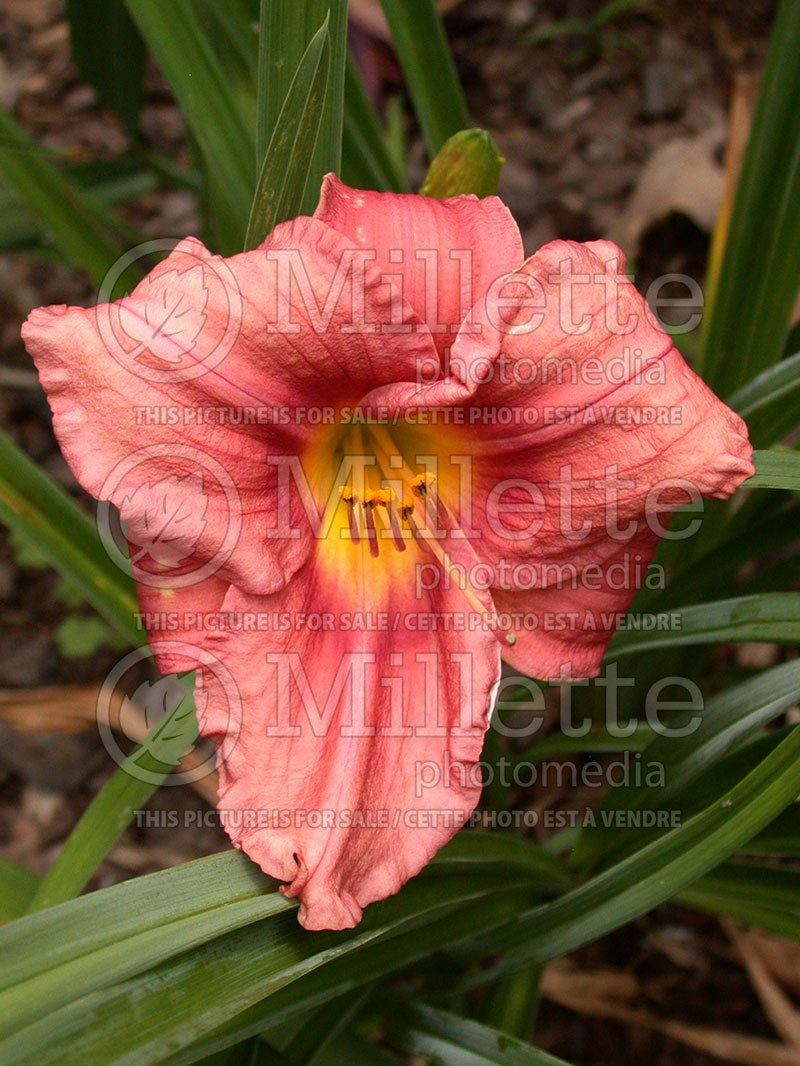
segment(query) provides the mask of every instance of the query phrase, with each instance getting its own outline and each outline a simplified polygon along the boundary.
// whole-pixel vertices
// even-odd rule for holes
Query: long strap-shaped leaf
[[[169,83],[209,171],[213,174],[216,193],[224,203],[229,218],[238,222],[239,232],[229,236],[234,247],[241,247],[254,184],[253,147],[254,143],[255,111],[252,100],[236,94],[207,37],[192,0],[125,0],[129,11]]]
[[[302,3],[294,3],[282,13],[272,8],[264,16],[294,20],[275,31],[276,57],[271,62],[267,48],[268,23],[265,35],[253,33],[252,0],[230,0],[223,5],[211,0],[202,0],[204,17],[210,19],[213,33],[224,33],[227,51],[236,53],[240,67],[239,76],[256,83],[261,63],[263,91],[260,97],[259,142],[256,148],[256,163],[260,168],[275,123],[290,83],[292,71],[289,43],[297,31],[297,50],[291,45],[296,67],[310,38],[328,14],[331,5],[325,3],[317,4],[307,17]],[[344,91],[344,121],[341,166],[341,177],[355,187],[402,191],[407,188],[407,178],[386,147],[384,134],[374,108],[365,91],[358,70],[352,62],[347,63]],[[320,158],[320,168],[314,181],[309,181],[307,202],[303,209],[310,211],[314,209],[313,192],[319,190],[319,179],[326,170],[337,169],[333,157],[324,165]],[[344,10],[337,5],[333,7],[339,22],[343,27]],[[270,79],[285,78],[282,89],[270,85]]]
[[[58,967],[103,949],[113,943],[228,903],[255,897],[274,886],[253,863],[236,850],[229,851],[119,883],[31,915],[0,930],[0,948],[4,963],[0,975],[0,993]],[[78,989],[71,989],[70,998],[80,993]]]
[[[392,152],[388,150],[385,135],[371,101],[367,94],[358,70],[352,57],[348,55],[345,74],[345,105],[343,139],[342,179],[358,187],[373,188],[379,191],[408,191],[408,179],[403,169],[396,161]]]
[[[800,5],[794,0],[782,0],[774,25],[771,44],[752,129],[739,181],[719,277],[714,283],[714,297],[699,364],[709,383],[724,395],[728,395],[758,373],[775,364],[783,355],[800,281],[800,137],[797,132],[800,109]]]
[[[275,1040],[271,1031],[266,1038],[275,1051],[275,1056],[272,1061],[273,1066],[319,1066],[324,1062],[327,1050],[336,1048],[342,1032],[363,1009],[373,990],[368,987],[356,995],[348,994],[330,1000],[303,1018],[301,1027],[287,1040]],[[291,1021],[292,1028],[297,1023]],[[356,1066],[351,1061],[349,1066]]]
[[[597,805],[597,826],[583,829],[572,855],[573,865],[585,871],[600,858],[608,863],[633,846],[640,831],[603,826],[602,811],[663,810],[683,790],[695,783],[699,777],[737,744],[775,719],[795,703],[800,695],[800,660],[793,660],[764,671],[711,697],[690,729],[687,724],[682,735],[664,734],[656,737],[646,750],[647,765],[659,767],[662,775],[655,786],[629,782],[611,790]]]
[[[296,904],[275,893],[275,883],[263,875],[257,866],[239,852],[231,850],[112,886],[31,915],[0,930],[0,949],[5,963],[0,976],[0,994],[61,967],[95,955],[117,942],[172,924],[202,912],[272,892],[282,902],[281,909],[295,910]],[[542,870],[556,869],[555,862],[542,854],[541,849],[519,838],[475,831],[462,834],[441,850],[424,874],[433,881],[445,875],[481,874],[502,877],[524,876],[538,879]],[[81,997],[85,988],[64,985],[64,1002]],[[143,968],[129,951],[130,973]],[[545,895],[554,890],[554,884],[539,885]],[[98,971],[98,983],[111,984],[111,980]],[[167,955],[181,951],[179,942]]]
[[[731,396],[728,402],[747,422],[751,442],[757,446],[768,445],[781,438],[800,423],[800,353],[796,353],[764,371]]]
[[[614,661],[629,655],[660,648],[717,643],[723,641],[764,641],[800,644],[800,592],[780,592],[745,596],[648,615],[629,616],[628,628],[618,630],[609,646],[608,661]]]
[[[800,876],[795,870],[746,862],[729,862],[721,866],[681,893],[679,898],[682,903],[706,912],[744,922],[794,940],[800,940],[800,913],[797,908],[800,897]]]
[[[0,520],[38,548],[48,560],[134,647],[144,644],[144,635],[135,622],[137,600],[133,582],[110,560],[89,517],[0,430]],[[38,888],[31,905],[36,910],[78,895],[116,840],[189,745],[196,739],[197,730],[192,697],[188,694],[171,713],[154,727],[142,745],[135,749],[91,803]]]
[[[433,0],[381,0],[381,4],[392,34],[392,38],[427,146],[429,154],[433,158],[451,135],[472,125],[462,90],[440,19]]]
[[[508,877],[509,892],[501,892],[487,875],[415,880],[398,896],[372,908],[361,925],[351,933],[305,936],[281,915],[183,953],[149,973],[76,1000],[0,1044],[1,1066],[81,1066],[89,1060],[96,1066],[149,1066],[162,1061],[165,1041],[176,1051],[170,1063],[196,1061],[209,1047],[197,1054],[187,1048],[212,1032],[228,1017],[231,1044],[249,1035],[234,1019],[252,1006],[258,1015],[246,1023],[256,1031],[427,954],[442,943],[457,943],[491,928],[484,945],[479,934],[474,949],[507,956],[492,970],[482,971],[477,980],[507,969],[555,957],[635,918],[703,874],[736,850],[792,800],[800,787],[800,730],[795,730],[762,760],[723,799],[625,861],[553,903],[542,905],[519,917],[519,891]]]
[[[364,1037],[359,1037],[350,1030],[337,1035],[332,1045],[325,1047],[313,1061],[313,1066],[365,1066],[398,1066],[396,1057],[390,1055]],[[271,1061],[255,1063],[254,1066],[288,1066],[280,1057]],[[220,1066],[212,1062],[207,1066]]]
[[[747,487],[756,488],[774,488],[800,491],[800,454],[789,451],[762,451],[754,452],[755,475],[748,480]]]
[[[7,922],[22,916],[26,911],[35,892],[39,879],[34,873],[5,859],[0,856],[0,923]]]
[[[115,235],[113,218],[97,206],[82,189],[51,163],[44,149],[35,144],[7,112],[0,108],[0,173],[42,224],[68,263],[84,271],[98,285],[123,250]]]
[[[154,190],[158,185],[155,169],[147,169],[140,163],[136,169],[131,169],[128,160],[122,160],[120,166],[102,167],[87,164],[64,168],[63,172],[72,183],[80,186],[82,192],[101,208],[109,208]],[[0,187],[0,251],[19,249],[52,256],[52,245],[47,243],[46,229],[8,184],[4,183]],[[132,244],[138,243],[140,237],[124,223],[114,227]]]
[[[499,1031],[466,1018],[425,1005],[415,1004],[402,1012],[402,1022],[395,1031],[392,1042],[408,1053],[429,1058],[446,1066],[508,1066],[569,1066],[564,1061]]]
[[[114,110],[133,133],[137,131],[143,94],[143,81],[146,54],[143,42],[126,9],[123,0],[68,0],[67,8],[73,57],[83,77],[94,86],[102,102]]]
[[[45,555],[49,562],[134,646],[143,642],[143,633],[135,624],[134,615],[138,608],[133,582],[113,563],[104,550],[95,527],[88,515],[0,430],[0,519]]]
[[[262,0],[259,43],[256,157],[260,164],[265,157],[293,78],[312,38],[327,18],[330,47],[330,59],[328,88],[319,122],[319,134],[313,154],[306,162],[307,176],[306,192],[302,206],[302,214],[311,214],[317,204],[322,178],[329,171],[340,173],[344,99],[344,85],[346,50],[347,0]]]
[[[443,876],[431,882],[414,882],[399,896],[373,909],[370,918],[348,934],[304,934],[292,914],[282,914],[244,927],[176,955],[172,960],[129,980],[81,997],[79,987],[72,990],[81,998],[48,1014],[45,1002],[41,1004],[46,1016],[0,1043],[0,1064],[37,1062],[37,1066],[58,1062],[60,1066],[113,1063],[157,1063],[164,1059],[166,1031],[173,1050],[192,1043],[240,1011],[337,960],[344,960],[345,972],[337,977],[330,995],[315,993],[312,999],[321,1002],[346,989],[343,978],[353,987],[366,983],[373,974],[352,969],[361,952],[381,946],[383,969],[392,968],[392,962],[427,955],[430,945],[422,927],[454,912],[458,917],[453,923],[453,936],[463,936],[474,924],[476,903],[481,907],[481,929],[519,912],[522,900],[510,904],[509,893],[499,893],[497,880],[485,871],[474,876]],[[314,1005],[310,995],[302,1009]],[[194,939],[190,926],[183,931]]]
[[[50,1012],[88,993],[145,970],[181,952],[232,929],[241,928],[267,916],[295,910],[295,904],[278,893],[275,884],[239,852],[231,851],[117,885],[28,916],[0,931],[0,950],[5,964],[0,975],[0,1036],[14,1032],[40,1015],[45,1004]],[[446,847],[429,869],[428,879],[468,872],[498,878],[535,876],[540,851],[523,840],[469,833],[455,846]]]
[[[67,839],[57,858],[41,882],[30,906],[31,911],[41,910],[70,899],[79,894],[116,841],[132,820],[136,811],[143,807],[181,756],[196,740],[198,734],[193,695],[190,689],[174,709],[153,728],[143,743],[136,747],[95,797]]]
[[[229,852],[128,883],[128,890],[92,893],[82,899],[40,912],[9,926],[0,942],[7,968],[2,977],[0,1035],[7,1036],[38,1018],[45,1003],[51,1011],[83,994],[135,974],[214,937],[294,907],[256,867],[237,853]]]
[[[330,58],[329,15],[312,38],[298,66],[275,125],[264,157],[252,206],[245,241],[245,251],[255,248],[278,223],[300,214],[309,178],[309,161],[312,157],[319,137],[329,80]]]
[[[496,965],[466,984],[480,984],[532,962],[543,962],[573,950],[640,916],[699,878],[744,845],[794,799],[800,786],[800,728],[795,729],[766,755],[742,780],[720,799],[684,823],[552,903],[537,907],[507,930],[497,930],[486,943],[486,951],[507,952]]]

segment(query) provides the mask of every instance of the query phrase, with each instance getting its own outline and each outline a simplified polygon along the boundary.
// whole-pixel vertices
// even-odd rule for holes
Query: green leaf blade
[[[482,983],[499,973],[509,972],[531,963],[542,963],[573,950],[640,916],[705,874],[745,844],[794,799],[800,786],[800,765],[796,762],[800,749],[800,727],[793,730],[720,800],[551,904],[540,905],[506,931],[495,931],[486,949],[506,953],[493,970],[483,972],[478,983]]]
[[[773,28],[772,39],[753,124],[740,176],[722,264],[703,341],[701,368],[710,385],[725,396],[782,358],[790,329],[790,320],[797,296],[800,273],[800,139],[797,135],[797,116],[800,109],[800,6],[793,0],[782,0]]]
[[[97,206],[90,196],[49,160],[47,153],[36,144],[4,109],[0,108],[0,173],[22,202],[26,204],[68,263],[86,273],[94,283],[100,284],[109,269],[124,251],[116,235],[114,222],[108,212]]]
[[[778,440],[800,423],[800,351],[763,371],[732,395],[728,402],[747,422],[750,439],[755,447],[764,447]]]
[[[564,1061],[504,1033],[469,1019],[427,1005],[415,1004],[403,1011],[404,1024],[396,1029],[397,1044],[407,1053],[430,1057],[446,1066],[537,1066],[569,1066]]]
[[[42,553],[50,564],[74,587],[133,645],[141,644],[144,635],[134,622],[138,605],[133,581],[115,565],[105,552],[96,529],[88,515],[19,449],[6,434],[0,431],[0,520]]]
[[[219,214],[227,219],[226,238],[232,247],[221,250],[232,252],[241,248],[254,184],[253,152],[255,121],[254,101],[236,92],[204,29],[198,8],[189,0],[172,0],[166,4],[156,0],[125,0],[127,8],[167,80],[200,151],[214,193]]]
[[[749,488],[765,488],[784,489],[794,491],[800,491],[800,455],[791,451],[770,450],[772,451],[756,450],[753,457],[756,473],[744,484]]]
[[[68,0],[67,11],[73,56],[81,74],[96,90],[101,101],[120,117],[132,134],[137,132],[143,95],[143,81],[145,65],[145,50],[144,43],[125,7],[124,0]]]
[[[330,64],[329,17],[325,21],[311,40],[298,66],[276,123],[262,163],[245,238],[245,250],[256,248],[278,223],[294,217],[301,213],[309,178],[308,161],[312,156],[319,137],[328,88]]]
[[[669,647],[712,644],[724,641],[756,641],[800,644],[800,592],[776,592],[751,595],[695,605],[657,614],[640,616],[635,624],[643,628],[619,629],[610,643],[607,661],[615,661],[633,654]]]
[[[328,87],[319,125],[319,133],[311,159],[306,161],[308,176],[302,207],[302,214],[311,214],[316,207],[323,176],[329,172],[340,173],[344,106],[347,20],[347,0],[262,0],[259,43],[256,152],[259,163],[265,158],[293,78],[313,37],[327,18],[330,45]]]
[[[391,32],[393,42],[431,158],[436,155],[450,136],[472,126],[462,89],[439,15],[432,0],[380,0]]]

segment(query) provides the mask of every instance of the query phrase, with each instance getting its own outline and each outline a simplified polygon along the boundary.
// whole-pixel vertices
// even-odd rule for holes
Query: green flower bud
[[[448,139],[432,162],[420,191],[422,195],[438,198],[450,197],[470,193],[482,198],[496,192],[501,168],[505,162],[491,134],[484,130],[475,128],[458,132]]]

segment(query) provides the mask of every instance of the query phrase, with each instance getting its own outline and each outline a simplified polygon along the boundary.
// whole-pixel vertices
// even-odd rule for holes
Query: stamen
[[[366,501],[373,506],[383,506],[386,510],[393,541],[396,549],[401,552],[406,551],[406,545],[391,502],[394,496],[393,490],[388,486],[370,493]]]
[[[411,495],[405,495],[399,508],[402,519],[408,522],[415,537],[425,551],[429,551],[427,544],[427,535],[423,534],[412,518],[415,507],[414,495],[425,501],[426,516],[439,537],[444,535],[436,521],[436,513],[430,509],[436,506],[430,496],[432,486],[436,480],[436,476],[429,472],[413,475],[403,458],[392,451],[394,447],[390,437],[382,427],[372,427],[373,440],[383,464],[393,469],[402,470],[402,477],[411,488]]]
[[[437,559],[445,572],[449,574],[456,586],[476,613],[483,618],[490,629],[495,632],[498,624],[497,615],[487,609],[469,583],[469,579],[463,577],[461,572],[453,562],[450,556],[435,539],[425,538],[429,550]]]
[[[393,540],[396,549],[401,552],[406,551],[406,545],[396,516],[391,504],[387,502],[385,505],[387,510],[389,521],[391,528]]]
[[[392,497],[392,492],[390,488],[383,488],[367,493],[366,502],[374,505],[388,505]]]
[[[433,486],[437,479],[432,473],[425,473],[414,476],[411,483],[412,490],[423,499],[425,505],[426,519],[426,524],[434,531],[437,538],[443,537],[446,529],[453,528],[454,524],[450,519],[449,513],[438,493],[434,490]]]
[[[379,501],[375,497],[379,494],[375,492],[370,492],[367,497],[364,503],[364,512],[367,531],[367,537],[371,555],[377,559],[379,552],[379,547],[374,517],[374,509]]]
[[[355,544],[360,543],[360,536],[357,516],[355,510],[355,504],[358,499],[357,495],[351,486],[340,486],[339,490],[339,494],[342,500],[346,503],[351,540]]]
[[[387,487],[369,490],[365,472],[362,498],[358,497],[351,484],[339,487],[339,496],[347,505],[351,537],[356,545],[359,541],[359,525],[355,504],[362,502],[367,541],[372,559],[378,559],[380,547],[379,530],[386,526],[397,551],[406,551],[406,536],[400,521],[406,522],[419,549],[432,555],[457,587],[473,611],[483,619],[483,624],[509,645],[517,643],[514,633],[501,633],[497,613],[485,604],[464,574],[462,567],[454,561],[438,540],[457,530],[447,507],[433,487],[436,481],[435,474],[428,472],[414,474],[403,457],[394,451],[395,445],[384,429],[376,425],[369,431],[380,480]],[[355,430],[354,455],[365,455],[361,433]],[[385,517],[375,518],[375,507],[386,507]],[[393,483],[387,475],[389,470],[398,472],[398,478]],[[422,501],[422,520],[418,521],[417,499]],[[409,490],[406,495],[398,496],[403,488]],[[394,490],[386,483],[398,486]]]
[[[402,512],[402,516],[408,524],[413,535],[417,543],[423,551],[430,553],[431,549],[427,539],[423,532],[417,524],[413,517],[414,507],[413,500],[409,497],[405,497],[403,501]]]
[[[482,618],[489,629],[500,639],[498,615],[483,603],[448,552],[444,550],[437,538],[447,536],[446,530],[454,527],[447,508],[433,489],[437,477],[429,472],[413,475],[406,461],[392,452],[393,444],[386,431],[379,427],[373,427],[372,436],[379,468],[402,470],[398,484],[410,485],[411,494],[403,496],[397,509],[402,519],[408,523],[411,533],[422,550],[433,555],[458,588],[474,612]],[[374,511],[377,506],[385,506],[393,541],[398,552],[406,550],[405,539],[392,504],[395,493],[389,487],[365,492],[363,504],[366,533],[371,555],[376,559],[380,551]],[[347,502],[349,515],[358,498],[349,485],[340,489],[340,496]],[[427,520],[421,527],[415,520],[415,496],[423,501],[424,518],[432,521],[430,531]],[[505,634],[504,639],[510,646],[517,642],[515,634]],[[361,455],[361,442],[359,436],[357,451]],[[357,531],[353,539],[357,541]]]
[[[432,474],[426,471],[426,473],[415,475],[411,482],[412,490],[422,497],[426,497],[437,478]]]

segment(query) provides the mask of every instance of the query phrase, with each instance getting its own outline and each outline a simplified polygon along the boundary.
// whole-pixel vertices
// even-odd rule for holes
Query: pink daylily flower
[[[696,495],[727,497],[754,471],[745,426],[688,367],[626,276],[621,251],[607,242],[553,242],[525,260],[517,227],[499,198],[446,200],[355,191],[328,175],[315,216],[280,224],[258,249],[222,261],[193,239],[184,240],[126,299],[94,308],[39,307],[26,322],[23,335],[50,401],[60,447],[82,487],[121,508],[148,637],[163,672],[193,669],[192,646],[214,654],[234,679],[244,708],[241,733],[219,765],[219,806],[231,840],[300,901],[299,921],[308,929],[352,927],[366,905],[398,891],[468,819],[480,796],[479,755],[505,661],[512,670],[546,680],[595,677],[611,635],[641,582],[670,513]],[[228,725],[223,688],[203,671],[205,708],[200,729],[221,747]],[[169,643],[158,650],[167,614]]]

